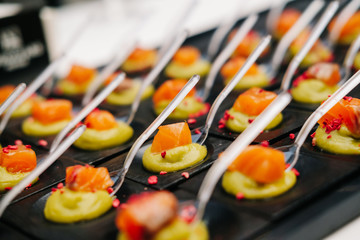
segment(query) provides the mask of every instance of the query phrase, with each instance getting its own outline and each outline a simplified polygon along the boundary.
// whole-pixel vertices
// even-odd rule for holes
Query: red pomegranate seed
[[[184,172],[181,174],[184,178],[188,179],[189,177],[189,173],[188,172]]]
[[[158,179],[157,176],[153,175],[154,176],[150,176],[148,179],[148,183],[152,185],[157,184],[158,183]]]
[[[116,198],[116,199],[113,200],[112,205],[115,209],[116,208],[119,207],[120,203],[120,200]]]
[[[269,142],[267,141],[262,141],[261,144],[261,146],[266,147],[268,147],[269,146]]]
[[[15,140],[15,145],[22,145],[24,143],[22,141],[18,139],[19,140]]]
[[[42,139],[38,141],[38,145],[45,147],[48,145],[48,142],[45,140]]]
[[[163,157],[164,159],[166,155],[166,151],[165,151],[161,152],[162,159]]]
[[[160,171],[160,175],[166,175],[168,173],[165,171]]]
[[[240,192],[236,194],[236,199],[239,200],[243,199],[244,198],[244,194]]]
[[[291,133],[289,134],[289,138],[293,140],[294,138],[295,140],[295,134]]]

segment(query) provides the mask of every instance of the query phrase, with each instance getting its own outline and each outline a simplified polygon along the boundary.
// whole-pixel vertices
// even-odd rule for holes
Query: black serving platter
[[[324,192],[332,188],[354,174],[360,172],[360,161],[356,162],[351,160],[357,156],[345,156],[337,157],[325,156],[318,154],[314,154],[313,151],[303,147],[300,153],[299,160],[295,167],[299,171],[300,175],[295,186],[290,190],[282,195],[264,200],[248,200],[244,199],[240,201],[236,200],[235,196],[226,193],[223,189],[220,182],[217,186],[212,197],[220,202],[235,206],[242,211],[248,211],[260,214],[269,219],[276,220],[285,216],[301,206],[306,204]],[[195,193],[197,192],[206,173],[204,172],[184,183],[179,185],[179,189],[184,189]],[[275,144],[281,146],[291,144],[291,139],[285,139]]]
[[[52,192],[48,189],[14,204],[8,207],[1,220],[0,224],[6,223],[17,228],[22,228],[22,231],[32,237],[38,239],[116,239],[118,233],[115,224],[116,209],[113,208],[102,216],[93,220],[70,224],[63,224],[53,223],[44,219],[43,212],[46,200]],[[210,235],[212,239],[244,239],[255,234],[269,225],[269,222],[259,217],[250,215],[246,213],[236,213],[222,204],[214,202],[210,202],[206,210],[204,217],[204,221],[208,227]],[[132,194],[147,191],[152,189],[131,181],[126,180],[117,195],[121,203],[125,202]],[[190,199],[194,199],[194,195],[184,191],[179,190],[175,190],[174,193],[181,201]],[[226,232],[223,231],[227,228]]]
[[[4,223],[0,223],[0,237],[1,239],[14,240],[28,240],[32,239],[30,237],[23,234],[17,230],[11,227]]]
[[[61,157],[50,166],[44,173],[39,176],[39,178],[36,183],[34,183],[31,187],[27,188],[20,193],[13,201],[14,202],[20,201],[20,200],[37,193],[47,188],[52,185],[56,184],[64,180],[65,178],[65,173],[66,167],[73,166],[73,165],[84,164],[82,163],[65,157]],[[42,154],[37,156],[38,161],[38,165],[39,164],[45,155],[43,154]],[[1,200],[3,196],[8,192],[6,191],[4,192],[0,192],[0,200]]]
[[[156,173],[151,172],[145,169],[142,164],[142,156],[145,150],[150,146],[149,142],[143,146],[141,148],[136,155],[130,168],[127,174],[126,173],[126,178],[139,183],[150,186],[156,189],[168,189],[177,185],[177,184],[186,180],[182,175],[183,172],[188,172],[191,177],[201,171],[208,168],[217,158],[218,154],[224,150],[230,143],[229,141],[217,139],[210,137],[209,136],[205,143],[207,148],[208,154],[204,160],[198,164],[192,167],[163,175]],[[106,167],[110,170],[108,171],[113,171],[117,170],[121,168],[126,157],[128,153],[125,153],[99,166]],[[149,185],[148,180],[150,176],[158,176],[158,183],[153,185]]]
[[[134,134],[131,139],[122,145],[102,150],[92,151],[83,150],[72,146],[65,151],[64,155],[77,161],[89,164],[94,164],[94,163],[102,161],[120,153],[124,152],[130,148],[135,141],[141,134],[146,128],[145,123],[138,121],[132,121],[131,126],[134,130]],[[37,137],[29,136],[23,133],[21,129],[21,125],[17,125],[6,129],[5,134],[9,135],[16,139],[24,139],[24,141],[33,145],[40,147],[38,141],[41,139],[47,140],[48,144],[47,146],[41,147],[48,151],[52,143],[56,136],[51,136],[40,138],[42,137]]]
[[[288,137],[290,133],[295,133],[303,125],[306,120],[311,114],[311,112],[303,111],[288,107],[282,111],[283,116],[283,120],[279,125],[272,129],[266,130],[257,137],[254,142],[259,143],[263,141],[267,141],[271,144],[285,137]],[[232,131],[226,128],[227,127],[219,129],[218,124],[221,118],[223,118],[225,111],[230,109],[234,103],[229,101],[221,105],[210,129],[210,134],[219,137],[227,139],[232,140],[236,139],[240,134]]]

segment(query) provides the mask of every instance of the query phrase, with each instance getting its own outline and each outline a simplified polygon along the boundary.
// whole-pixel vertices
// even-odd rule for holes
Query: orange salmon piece
[[[74,191],[80,191],[93,192],[99,190],[106,190],[114,184],[110,177],[108,170],[104,167],[95,168],[88,165],[84,166],[78,165],[73,166],[66,168],[66,180],[65,178],[66,187]]]
[[[192,46],[184,46],[177,50],[173,57],[173,61],[177,62],[184,65],[188,65],[192,64],[199,59],[201,55],[200,51],[196,48]]]
[[[255,146],[250,146],[245,149],[234,161],[228,168],[229,171],[238,171],[242,173],[252,179],[260,183],[266,184],[267,183],[271,183],[278,180],[283,176],[285,168],[285,158],[284,153],[280,151],[269,147],[265,147],[257,145]]]
[[[84,122],[87,127],[92,129],[101,130],[105,130],[110,129],[116,127],[117,123],[116,120],[113,115],[109,112],[105,110],[96,110],[92,112],[86,117]]]
[[[71,115],[72,105],[71,101],[62,99],[50,99],[52,100],[40,101],[34,101],[34,103],[32,107],[32,115],[34,119],[42,123],[43,124],[50,124],[55,122],[64,120],[71,119]]]
[[[25,172],[29,172],[33,170],[36,166],[36,155],[34,151],[30,148],[25,147],[27,146],[21,145],[10,145],[12,146],[4,147],[2,150],[0,154],[0,164],[1,166],[6,168],[8,172],[14,173]]]
[[[67,77],[66,78],[67,80],[72,82],[76,84],[83,84],[88,82],[92,79],[93,79],[96,73],[96,70],[91,68],[87,68],[79,65],[73,65]]]
[[[192,143],[191,134],[188,124],[186,122],[182,122],[180,123],[171,124],[167,125],[161,126],[160,125],[158,133],[155,135],[151,148],[151,152],[154,153],[160,153],[167,150],[177,147],[187,145]]]
[[[224,64],[220,71],[221,75],[225,78],[233,77],[240,69],[244,64],[246,60],[245,58],[241,57],[234,57]],[[245,76],[254,75],[258,74],[259,72],[258,66],[255,64],[253,64],[249,69],[245,75]]]
[[[277,96],[275,93],[261,89],[262,88],[253,87],[238,96],[233,106],[233,108],[237,111],[247,114],[251,116],[256,116],[260,114]]]
[[[155,106],[160,102],[164,100],[170,100],[170,101],[180,92],[182,88],[186,85],[187,81],[186,79],[175,79],[171,80],[168,80],[161,85],[156,91],[153,96],[153,102]],[[195,95],[196,93],[195,87],[188,93],[187,97],[191,97]]]

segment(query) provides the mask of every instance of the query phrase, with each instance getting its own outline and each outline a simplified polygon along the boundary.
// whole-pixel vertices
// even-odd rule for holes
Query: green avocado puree
[[[130,139],[133,135],[133,131],[132,127],[123,122],[119,121],[117,123],[117,127],[105,130],[99,130],[88,128],[85,131],[74,143],[74,147],[75,146],[81,149],[88,150],[99,150],[116,146],[120,145],[124,143]]]
[[[253,87],[261,87],[259,88],[265,87],[269,85],[269,80],[267,76],[264,72],[259,72],[259,73],[255,75],[251,75],[245,76],[240,80],[234,88],[235,90],[239,90],[246,89]],[[232,80],[234,76],[231,77],[226,79],[225,80],[225,84],[227,84]]]
[[[15,173],[11,173],[7,171],[5,167],[1,167],[0,165],[0,192],[5,190],[5,188],[9,188],[13,187],[17,184],[31,172],[27,172],[21,173],[23,172]],[[34,183],[38,180],[36,179],[32,182]]]
[[[60,91],[62,93],[66,95],[77,95],[82,94],[86,92],[90,84],[95,78],[95,77],[83,84],[79,84],[81,85],[72,82],[66,79],[61,79],[58,84],[57,87]]]
[[[208,74],[209,71],[211,67],[211,64],[207,61],[203,59],[201,59],[190,65],[186,65],[180,64],[176,62],[170,62],[168,66],[165,69],[165,75],[171,78],[181,78],[188,79],[192,77],[192,76],[196,74],[202,77]]]
[[[315,135],[314,140],[317,146],[322,149],[329,152],[339,154],[348,154],[346,155],[355,154],[360,154],[360,139],[354,138],[348,128],[343,124],[339,130],[335,130],[330,133],[331,137],[327,138],[330,135],[325,132],[325,128],[318,127]]]
[[[141,81],[137,80],[133,80],[133,83],[131,88],[118,92],[112,91],[114,92],[110,93],[106,99],[107,103],[115,105],[128,105],[132,104],[135,99],[136,95],[139,90],[141,85]],[[145,99],[149,98],[154,92],[154,87],[150,84],[145,90],[141,98],[142,100]]]
[[[143,157],[143,164],[146,169],[153,172],[159,172],[161,171],[172,172],[190,167],[203,160],[207,156],[207,151],[206,147],[196,143],[192,143],[187,145],[176,147],[172,149],[166,151],[166,154],[164,158],[161,155],[161,153],[151,153],[151,146],[145,150]]]
[[[103,214],[109,210],[112,206],[112,199],[107,191],[101,190],[94,192],[73,191],[65,187],[62,194],[60,190],[55,191],[51,195],[47,200],[44,211],[45,218],[48,220],[59,223],[71,223],[80,221],[93,219]]]
[[[169,116],[168,118],[171,119],[188,119],[191,114],[195,114],[204,109],[205,108],[205,104],[197,100],[196,98],[192,97],[186,97],[176,108]],[[171,101],[167,100],[163,100],[158,103],[154,108],[156,115],[159,115],[167,106]]]
[[[22,124],[22,128],[23,132],[27,135],[36,136],[45,136],[54,135],[58,133],[68,124],[70,120],[64,120],[49,124],[43,124],[40,122],[31,117],[30,117],[26,119],[25,119]]]
[[[320,103],[328,98],[328,96],[334,93],[334,92],[340,87],[336,85],[332,86],[329,86],[320,80],[314,79],[309,79],[301,81],[296,87],[294,87],[291,91],[292,95],[295,101],[296,101],[304,103]]]
[[[296,175],[291,171],[285,172],[282,178],[272,183],[265,184],[261,184],[252,179],[237,171],[226,171],[223,177],[222,181],[222,185],[225,191],[230,194],[235,195],[239,193],[243,193],[246,199],[260,199],[274,197],[284,193],[294,186],[296,182]]]
[[[233,116],[233,118],[229,118],[225,123],[226,127],[232,131],[237,132],[242,132],[250,125],[249,120],[253,120],[258,116],[250,116],[243,113],[237,111],[233,108],[232,107],[229,111],[230,116]],[[283,116],[281,113],[275,117],[269,125],[265,128],[266,130],[271,129],[275,127],[282,122]]]

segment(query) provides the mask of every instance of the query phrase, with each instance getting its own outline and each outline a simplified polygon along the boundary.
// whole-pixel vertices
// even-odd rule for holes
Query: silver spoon
[[[356,12],[360,5],[360,0],[352,0],[351,2],[350,0],[346,7],[344,7],[342,11],[338,14],[337,20],[335,21],[333,29],[329,33],[327,40],[329,40],[327,42],[330,47],[333,47],[336,43],[339,37],[341,31],[343,27],[355,12]]]
[[[247,59],[245,63],[232,79],[219,94],[213,103],[211,107],[207,116],[205,124],[200,131],[201,135],[199,136],[199,140],[196,141],[203,145],[208,135],[211,126],[216,115],[218,109],[223,101],[233,89],[237,84],[241,80],[248,70],[251,67],[271,41],[271,36],[269,35],[262,39],[262,40],[256,48]],[[200,130],[196,129],[192,131]]]
[[[270,63],[260,65],[266,70],[267,74],[270,79],[276,76],[282,63],[283,59],[286,54],[288,48],[293,41],[300,33],[312,20],[319,11],[320,11],[324,4],[324,0],[316,0],[311,3],[306,9],[300,17],[286,34],[282,37],[275,50],[272,58]],[[304,56],[305,57],[306,53]]]
[[[242,2],[238,1],[234,7],[234,12],[229,15],[228,16],[224,21],[222,21],[220,25],[215,31],[210,39],[207,51],[207,56],[210,60],[214,59],[219,49],[224,38],[231,29],[235,24],[238,19],[239,9],[241,5],[242,7]],[[245,23],[241,24],[244,25]]]
[[[124,164],[117,174],[118,178],[113,186],[114,191],[109,195],[114,196],[120,188],[124,180],[126,173],[127,173],[134,158],[137,153],[142,145],[165,120],[171,113],[193,88],[197,84],[200,79],[199,75],[194,75],[187,83],[171,102],[163,111],[150,125],[139,137],[135,142],[131,148],[125,159]]]
[[[6,208],[16,196],[26,188],[32,181],[38,177],[50,166],[59,158],[66,149],[72,145],[75,140],[79,138],[84,131],[85,131],[86,127],[85,125],[81,125],[76,128],[60,145],[54,152],[50,153],[40,161],[36,168],[32,171],[22,180],[15,186],[1,199],[0,204],[0,217],[1,217]]]
[[[322,116],[326,113],[340,100],[360,83],[360,69],[333,94],[321,105],[314,111],[306,121],[300,131],[293,144],[285,146],[278,148],[280,150],[284,152],[286,157],[286,162],[290,164],[286,171],[290,170],[294,167],[298,160],[300,149],[313,127]]]
[[[208,98],[218,72],[225,62],[231,55],[234,51],[238,45],[245,37],[254,25],[258,19],[258,15],[250,15],[237,30],[235,35],[233,38],[227,45],[214,61],[212,65],[208,75],[206,79],[203,91],[203,93],[199,93],[200,97],[204,101]]]
[[[51,145],[50,149],[50,153],[54,152],[61,142],[72,129],[83,119],[90,113],[120,84],[125,78],[125,73],[121,73],[105,88],[90,102],[78,113],[76,115],[61,131],[55,138]]]
[[[131,109],[129,115],[129,116],[126,122],[128,124],[130,124],[133,120],[140,104],[142,95],[148,86],[155,81],[156,77],[159,75],[162,70],[171,59],[172,57],[188,36],[190,31],[186,30],[182,30],[176,37],[172,44],[164,55],[159,61],[157,64],[146,77],[142,83],[140,88],[136,95],[135,99],[132,105],[131,104]]]
[[[15,100],[25,89],[26,88],[26,84],[24,83],[22,83],[18,85],[14,90],[8,97],[0,106],[0,117],[4,112]],[[0,133],[1,135],[1,130]]]
[[[16,99],[4,116],[0,124],[0,133],[2,133],[11,117],[12,113],[25,101],[41,87],[51,76],[56,70],[61,62],[67,57],[82,34],[92,21],[92,17],[79,26],[75,32],[75,33],[66,44],[65,50],[58,58],[53,61],[42,71],[38,77],[33,80],[20,97]],[[52,86],[52,79],[51,84]]]
[[[342,73],[342,78],[339,82],[338,85],[342,85],[349,77],[351,72],[351,69],[353,65],[354,60],[358,51],[360,47],[360,33],[355,40],[352,43],[347,52],[341,69]]]
[[[133,29],[137,29],[137,34],[129,34],[130,36],[125,42],[121,41],[117,44],[122,48],[114,51],[117,53],[111,61],[104,67],[90,84],[82,100],[82,107],[88,104],[94,96],[96,92],[104,81],[113,73],[115,72],[118,67],[122,65],[122,64],[130,55],[135,49],[138,44],[139,34],[144,27],[147,20],[149,19],[150,15],[147,15],[140,19],[138,23],[134,25]]]
[[[184,204],[184,206],[193,205],[197,202],[198,204],[196,214],[193,223],[195,223],[199,220],[201,220],[204,214],[206,206],[217,183],[221,177],[228,167],[239,154],[247,147],[276,116],[290,103],[291,99],[291,95],[286,92],[281,92],[276,98],[249,126],[245,129],[223,153],[214,163],[207,173],[202,183],[199,191],[197,197],[197,201],[189,201]]]
[[[281,91],[285,91],[289,90],[291,80],[298,67],[304,58],[321,34],[335,13],[339,6],[339,2],[337,1],[332,1],[325,10],[320,19],[315,26],[312,31],[308,39],[304,45],[291,61],[284,75],[280,88]]]

